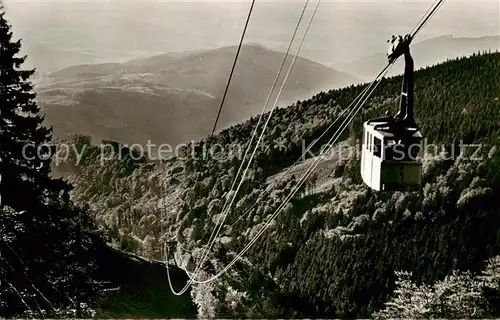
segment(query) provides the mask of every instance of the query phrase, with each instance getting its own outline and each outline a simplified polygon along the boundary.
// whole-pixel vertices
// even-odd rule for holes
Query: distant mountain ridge
[[[210,50],[198,50],[181,53],[169,53],[130,60],[124,63],[85,64],[66,68],[50,74],[48,83],[38,87],[39,98],[46,111],[48,123],[54,126],[56,134],[87,133],[98,139],[112,139],[129,143],[144,143],[149,139],[163,143],[178,143],[193,139],[198,139],[210,133],[236,52],[236,45]],[[217,129],[239,123],[261,112],[284,54],[257,44],[246,44],[242,48]],[[302,57],[298,57],[278,104],[284,106],[310,95],[314,92],[347,86],[362,81],[347,73],[338,71]],[[290,55],[286,61],[281,77],[272,96],[273,101],[294,56]]]
[[[129,143],[145,143],[149,140],[154,142],[175,144],[194,139],[198,139],[209,134],[219,106],[236,50],[235,45],[209,50],[199,50],[177,53],[167,53],[144,58],[135,58],[122,63],[87,64],[69,67],[50,74],[50,84],[38,86],[39,98],[47,115],[47,122],[54,126],[56,135],[79,133],[89,134],[96,139],[111,139]],[[254,43],[248,43],[243,46],[218,126],[219,130],[243,121],[260,113],[284,54]],[[317,92],[342,87],[361,82],[353,73],[370,81],[386,63],[385,53],[380,53],[338,67],[351,73],[341,72],[299,56],[278,104],[284,106]],[[466,38],[444,36],[413,43],[412,48],[416,69],[458,56],[463,56],[479,51],[495,50],[499,48],[500,36],[489,36],[478,38]],[[392,69],[390,75],[400,74],[403,70],[403,58]],[[294,56],[289,56],[284,67],[284,74]],[[277,89],[282,85],[283,75],[278,82]]]
[[[233,61],[237,46],[230,46],[209,50],[198,50],[176,53],[167,53],[144,58],[137,58],[121,63],[82,64],[69,67],[50,73],[50,77],[57,80],[64,80],[76,78],[90,78],[100,76],[108,76],[126,73],[134,74],[145,73],[158,73],[163,74],[176,71],[182,74],[186,70],[193,74],[218,74],[226,76]],[[257,67],[264,68],[266,72],[270,69],[277,69],[279,64],[270,64],[270,62],[281,62],[284,53],[276,51],[255,43],[248,43],[243,46],[240,55],[237,65],[237,69],[243,69],[251,65],[256,69]],[[321,77],[330,78],[342,86],[361,80],[346,72],[338,71],[308,59],[298,56],[294,69],[301,68],[303,64],[308,64],[312,67],[322,69]],[[284,68],[285,72],[294,56],[290,54]],[[301,71],[292,71],[292,74],[299,73]],[[328,75],[325,73],[333,73]],[[174,79],[170,81],[178,81]]]
[[[493,51],[500,50],[500,35],[479,37],[456,37],[448,35],[438,37],[429,39],[419,42],[414,42],[411,47],[412,54],[415,61],[415,68],[417,69],[443,62],[449,59],[470,55],[479,51]],[[387,63],[386,52],[366,56],[366,57],[349,62],[344,63],[336,66],[341,70],[354,74],[366,80],[371,80],[384,66]],[[402,73],[403,61],[398,61],[389,74],[393,75]]]

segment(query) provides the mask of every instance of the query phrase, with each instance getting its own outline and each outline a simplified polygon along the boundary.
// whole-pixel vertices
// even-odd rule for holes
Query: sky
[[[78,0],[4,0],[5,3],[56,3],[54,2],[63,3],[68,3],[89,2],[100,3],[113,2],[117,3],[130,2],[134,2],[165,3],[194,2],[237,2],[250,3],[250,0],[84,0],[86,1]],[[399,3],[420,2],[425,3],[431,3],[435,1],[431,0],[322,0],[322,2],[332,2],[337,3],[341,2],[348,3],[365,3],[369,2],[382,3],[392,2]],[[474,3],[481,2],[498,3],[498,0],[484,0],[480,1],[462,0],[447,0],[446,3],[466,3],[472,6]],[[280,2],[304,2],[300,0],[256,0],[256,3],[271,2],[271,3]]]
[[[52,51],[86,54],[101,57],[102,62],[122,61],[130,58],[166,52],[176,52],[200,49],[207,49],[236,44],[239,40],[251,0],[179,0],[173,1],[129,0],[87,0],[83,1],[65,0],[4,0],[8,19],[13,26],[15,36],[21,38],[28,54],[39,58],[40,52],[50,55]],[[414,0],[323,0],[301,52],[305,57],[330,65],[360,58],[375,53],[386,51],[386,40],[393,34],[403,34],[409,31],[427,10],[434,1]],[[419,35],[415,42],[443,35],[474,37],[500,34],[500,6],[498,1],[488,0],[475,1],[447,0],[440,10]],[[255,42],[276,50],[285,51],[305,0],[257,0],[245,40],[249,42]],[[312,0],[304,20],[309,19],[316,1]],[[306,22],[302,24],[299,35],[304,31]]]

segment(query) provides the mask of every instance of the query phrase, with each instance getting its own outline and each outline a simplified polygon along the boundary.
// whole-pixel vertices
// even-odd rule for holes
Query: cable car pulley
[[[404,56],[405,66],[399,110],[395,115],[388,115],[366,121],[363,126],[363,144],[361,160],[361,175],[366,185],[377,191],[386,190],[386,191],[409,190],[420,188],[422,164],[418,157],[421,147],[422,136],[414,118],[414,62],[410,52],[410,45],[413,38],[409,34],[405,36],[394,36],[388,41],[391,45],[388,55],[389,64],[395,62],[400,56]]]

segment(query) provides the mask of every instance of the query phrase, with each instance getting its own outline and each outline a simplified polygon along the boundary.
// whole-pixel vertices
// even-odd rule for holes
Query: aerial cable
[[[271,191],[269,190],[276,185],[291,171],[294,166],[298,164],[303,156],[327,133],[344,113],[353,105],[360,96],[358,96],[339,116],[335,121],[331,123],[329,127],[321,134],[319,138],[312,142],[312,143],[295,163],[291,165],[285,173],[281,175],[281,177],[274,181],[274,182],[263,195],[262,195],[255,201],[253,206],[249,209],[234,222],[230,227],[232,227],[239,221],[249,213],[258,203],[261,200]],[[444,0],[436,0],[432,6],[425,13],[409,33],[413,33],[412,38],[416,35],[442,5],[444,2]],[[380,75],[385,72],[391,65],[387,65],[377,76],[375,79],[378,79]],[[368,85],[361,93],[362,95],[364,91],[369,89]],[[414,32],[412,31],[418,29]]]
[[[435,5],[433,9],[427,16],[424,20],[415,31],[411,34],[411,38],[413,39],[416,35],[427,23],[434,15],[441,6],[443,5],[444,1],[445,0],[439,0],[439,2]]]
[[[160,179],[160,198],[161,196],[160,203],[160,236],[159,238],[161,239],[163,235],[163,227],[164,211],[164,207],[165,205],[164,200],[163,183]],[[162,167],[161,170],[164,176],[165,174],[165,170],[163,161],[160,162],[160,163]],[[164,259],[163,254],[163,250],[160,254],[160,259],[162,260]]]
[[[218,273],[210,278],[205,280],[195,280],[196,275],[193,271],[192,275],[186,270],[184,270],[190,279],[190,282],[201,284],[210,282],[215,280],[230,269],[242,255],[246,253],[250,248],[256,242],[260,236],[267,228],[271,222],[283,209],[291,197],[293,197],[303,183],[312,173],[317,166],[313,165],[319,161],[320,157],[317,157],[308,170],[302,176],[300,180],[285,200],[285,202],[281,204],[277,210],[258,233],[230,263]],[[382,70],[374,81],[362,91],[354,101],[364,99],[361,104],[358,102],[329,141],[327,145],[332,146],[340,136],[340,134],[350,122],[355,115],[368,99],[374,91],[380,82],[382,77],[387,73],[392,63],[391,63]],[[324,150],[320,155],[324,154],[327,150]],[[167,264],[167,275],[169,272]],[[370,91],[367,97],[368,90]]]
[[[433,16],[442,5],[444,2],[444,0],[436,0],[433,5],[427,11],[417,24],[412,30],[418,29],[413,33],[412,38],[418,33]],[[277,184],[282,178],[288,174],[295,165],[299,162],[303,155],[309,151],[312,146],[323,137],[326,132],[336,123],[337,119],[323,132],[323,134],[318,139],[314,141],[299,159],[291,166],[288,169],[273,185],[273,186]],[[235,225],[240,219],[248,214],[250,210],[254,208],[256,205],[269,191],[266,191],[254,204],[250,209],[245,212],[236,222],[231,225],[231,227]],[[394,63],[390,63],[377,75],[376,79],[378,79],[382,74],[386,74],[388,70],[392,65]],[[342,116],[349,108],[349,107],[343,111],[340,116]],[[368,86],[363,90],[362,94],[370,87]],[[359,96],[353,101],[353,103],[357,100]],[[362,104],[359,108],[361,108]]]
[[[236,182],[238,176],[243,166],[245,158],[256,134],[260,122],[266,109],[275,87],[277,83],[282,70],[296,35],[298,29],[302,20],[305,11],[310,0],[307,0],[305,4],[291,40],[286,53],[284,57],[279,70],[272,87],[265,105],[261,114],[258,122],[253,134],[250,142],[248,145],[247,150],[244,157],[234,181],[231,190],[233,189]],[[209,248],[198,266],[195,271],[196,272],[200,270],[204,260],[208,256]],[[181,294],[185,292],[190,285],[189,281],[184,288],[180,292],[176,293],[173,289],[172,292],[175,294]],[[209,242],[210,243],[217,228],[214,228],[210,237]],[[227,206],[228,198],[226,198],[226,202],[223,209]],[[224,220],[219,224],[223,225]],[[235,192],[234,199],[237,197]],[[256,148],[259,146],[257,144]]]
[[[2,280],[6,282],[16,294],[20,299],[24,306],[34,314],[35,313],[31,307],[27,304],[23,297],[20,293],[18,289],[13,285],[8,280],[4,278],[0,278],[0,282]],[[44,317],[43,316],[43,312],[39,312],[40,316]]]
[[[435,0],[433,4],[429,7],[425,13],[420,19],[414,26],[409,33],[410,34],[411,34],[419,27],[422,22],[429,14],[440,0]]]
[[[296,186],[294,191],[292,192],[268,221],[266,224],[259,232],[250,242],[237,256],[234,260],[220,272],[214,276],[209,279],[202,281],[198,281],[194,280],[190,277],[193,282],[198,283],[206,283],[214,280],[228,270],[253,244],[257,239],[265,230],[269,224],[281,211],[288,202],[295,194],[299,190],[300,186],[312,173],[319,163],[319,156],[314,162],[306,173],[302,177],[300,182]],[[349,123],[364,104],[380,82],[379,80],[376,85],[365,100],[357,108],[353,109],[350,114],[352,114],[348,123],[341,125],[345,128]],[[332,141],[335,137],[335,141],[333,143],[339,138],[334,135],[328,143],[329,147],[327,150],[323,150],[322,154],[332,147]],[[386,74],[388,70],[396,61],[392,61],[389,65],[384,68],[381,73]],[[421,24],[423,25],[430,19],[427,19]],[[434,11],[428,16],[432,16],[436,10],[432,10]],[[420,28],[413,34],[415,34],[422,28]],[[305,175],[307,178],[303,179]],[[355,109],[356,111],[352,113]]]
[[[311,17],[303,37],[298,47],[282,84],[279,90],[273,105],[267,117],[267,118],[253,152],[252,153],[245,169],[242,176],[231,202],[227,208],[225,216],[226,218],[229,211],[244,180],[258,148],[258,146],[261,142],[273,113],[277,105],[279,99],[287,82],[297,58],[300,51],[306,38],[308,32],[313,21],[321,0],[319,0]],[[219,229],[219,231],[222,226],[222,224]],[[224,217],[223,221],[226,219]]]
[[[4,242],[4,245],[8,247],[10,251],[14,254],[17,259],[24,267],[26,272],[30,270],[27,266],[23,259],[21,258],[17,252],[8,242]],[[49,305],[52,309],[58,311],[53,307],[53,303],[37,288],[29,278],[25,272],[25,276],[26,278],[30,283],[30,284]],[[55,286],[49,281],[48,281],[51,285],[52,289],[56,291],[62,296]],[[4,259],[10,267],[13,271],[14,270],[13,266],[10,264],[8,260]],[[73,302],[69,297],[68,299],[69,301],[73,303]],[[0,250],[0,256],[3,256],[1,255],[1,251]]]
[[[230,209],[232,206],[236,198],[240,188],[247,174],[250,165],[257,150],[268,123],[273,110],[276,108],[276,103],[280,96],[284,87],[286,84],[301,47],[307,34],[308,28],[293,60],[290,66],[276,98],[275,104],[271,110],[268,119],[262,129],[262,133],[258,141],[243,173],[240,181],[228,206],[229,197],[227,197],[224,205],[222,211],[224,214],[222,219],[214,228],[208,242],[208,246],[195,272],[199,271],[211,250],[222,227]],[[269,94],[267,98],[262,111],[243,158],[230,190],[231,192],[233,190],[239,175],[243,167],[246,158],[254,140],[264,115],[278,81],[294,41],[310,0],[307,0],[305,3],[286,52],[282,61],[278,72],[275,78]],[[232,196],[229,192],[227,196]]]
[[[295,28],[294,32],[290,41],[286,52],[283,58],[280,66],[272,85],[269,93],[262,110],[255,128],[253,132],[250,140],[244,154],[242,161],[236,174],[232,185],[230,191],[234,189],[237,180],[243,167],[249,151],[253,142],[255,138],[260,124],[262,120],[275,88],[277,84],[285,63],[287,59],[295,38],[304,14],[308,6],[309,0],[307,0],[305,3],[298,21]],[[224,204],[222,212],[226,210],[229,198],[226,198],[225,204]],[[236,198],[237,192],[233,195],[233,199]],[[266,126],[264,126],[261,132],[264,132]],[[258,142],[254,149],[257,150],[258,147]],[[293,66],[293,62],[290,66],[290,68]],[[249,162],[253,161],[251,158]],[[286,83],[284,81],[283,85]]]
[[[186,271],[192,282],[200,284],[201,283],[208,283],[218,278],[219,276],[228,271],[231,266],[235,264],[240,257],[247,251],[248,251],[258,238],[267,228],[269,224],[281,211],[294,194],[299,190],[300,186],[310,175],[317,166],[317,164],[313,169],[314,164],[320,160],[320,157],[317,157],[308,170],[302,176],[297,184],[285,200],[266,223],[266,224],[250,242],[246,246],[227,266],[214,276],[208,279],[202,281],[194,279],[193,275]],[[381,78],[372,82],[368,87],[371,88],[367,96],[368,90],[365,90],[360,94],[361,98],[357,100],[364,99],[362,103],[357,102],[356,106],[351,111],[348,116],[330,139],[327,145],[332,146],[340,136],[341,133],[354,117],[359,110],[366,102],[381,81]],[[392,63],[383,70],[385,70],[384,74],[388,72],[388,68],[394,63]],[[328,150],[325,150],[320,154],[323,155]]]
[[[344,110],[333,123],[336,123],[347,110],[357,101],[356,106],[360,105],[359,104],[359,100],[363,98],[366,94],[367,90],[368,91],[371,89],[370,95],[374,90],[376,88],[372,88],[375,82],[376,81],[374,81],[367,86],[355,99],[349,106],[348,108],[344,109]],[[194,279],[194,276],[187,271],[185,270],[188,275],[194,283],[204,283],[206,282],[201,282],[198,280]],[[238,258],[235,258],[234,263],[230,263],[231,267],[233,265]],[[254,206],[248,210],[245,214],[246,215],[255,205],[254,203]],[[333,136],[334,138],[338,133],[339,129]],[[354,107],[349,114],[353,114]],[[326,133],[327,129],[323,134],[322,136]],[[307,170],[306,172],[303,176],[307,174]],[[299,157],[299,159],[296,163],[301,159]],[[273,219],[272,217],[269,221]],[[226,267],[230,267],[229,265]],[[309,146],[312,147],[312,146],[313,145]],[[258,202],[257,200],[256,203]]]
[[[54,307],[52,303],[46,297],[33,283],[29,278],[26,272],[30,269],[25,265],[24,261],[20,258],[16,251],[7,243],[9,242],[4,241],[3,244],[5,244],[10,250],[17,258],[25,268],[24,277],[34,290],[36,290],[41,297],[46,301],[53,311],[58,311]],[[9,282],[8,282],[6,278],[3,278],[8,285],[13,289],[20,298],[23,304],[33,313],[34,313],[33,309],[30,307],[19,293],[19,291]],[[33,299],[38,309],[40,316],[43,316],[43,312],[40,305],[34,295]],[[1,259],[9,266],[12,271],[16,271],[16,270],[6,257]],[[3,257],[2,251],[0,249],[0,257]],[[0,282],[1,284],[1,279]]]
[[[253,159],[265,133],[265,129],[266,129],[272,116],[273,112],[276,108],[277,104],[285,86],[286,86],[289,77],[303,45],[313,21],[319,6],[321,0],[319,0],[312,14],[303,36],[294,56],[292,61],[284,78],[283,82],[276,96],[273,106],[268,114],[267,118],[255,147],[244,171],[241,178],[234,195],[228,207],[223,209],[224,215],[217,229],[217,233],[215,235],[214,240],[210,245],[206,252],[205,257],[202,259],[201,264],[206,259],[209,253],[215,242],[215,240],[219,235],[221,229],[228,214],[245,179],[248,171]],[[309,1],[306,1],[305,5],[294,33],[294,39],[295,36],[306,9]],[[293,40],[289,43],[292,44]]]
[[[210,136],[212,136],[215,132],[217,125],[228,91],[231,82],[236,66],[238,59],[243,43],[244,38],[246,33],[256,0],[252,0],[252,1],[247,17],[242,34],[240,40],[237,51],[230,73],[224,92],[218,112],[212,131]]]
[[[280,175],[280,177],[273,181],[273,183],[267,187],[264,193],[260,195],[258,199],[254,201],[254,203],[251,208],[247,209],[247,211],[243,214],[230,226],[231,228],[238,222],[248,214],[251,210],[255,208],[262,199],[280,182],[289,174],[292,170],[303,158],[316,144],[319,141],[325,136],[327,132],[331,130],[333,127],[342,117],[360,98],[363,94],[371,88],[371,84],[364,88],[362,92],[355,98],[348,107],[343,109],[342,111],[323,133],[309,145],[299,158],[290,166],[288,168],[285,172]]]
[[[296,161],[277,179],[273,181],[271,185],[267,187],[263,194],[255,201],[251,208],[247,209],[244,214],[240,215],[240,217],[229,227],[231,228],[239,221],[247,215],[269,192],[281,181],[287,176],[290,172],[301,160],[316,144],[319,141],[325,136],[327,132],[331,130],[333,127],[341,118],[353,105],[357,105],[357,101],[361,99],[364,95],[366,91],[370,90],[374,83],[381,75],[386,74],[386,70],[390,67],[387,65],[375,78],[375,80],[365,87],[359,95],[350,103],[348,107],[343,110],[329,126],[320,136],[320,137],[314,140]]]
[[[194,283],[207,283],[216,279],[224,273],[245,253],[250,249],[250,248],[265,231],[271,222],[284,208],[300,188],[300,187],[313,172],[319,164],[320,157],[317,157],[313,163],[299,181],[294,189],[287,197],[280,206],[266,223],[264,226],[235,258],[222,270],[211,278],[201,281],[194,280],[188,273],[188,275]],[[320,156],[328,151],[338,139],[341,134],[337,135],[338,131],[342,132],[352,120],[356,114],[366,102],[378,85],[383,77],[377,80],[375,86],[361,104],[352,110],[341,126],[327,144],[328,148],[321,152]],[[413,34],[414,37],[436,12],[445,0],[441,0],[428,15]],[[381,72],[377,77],[381,75],[385,75],[396,61],[394,60],[389,63]],[[344,122],[349,119],[347,123]]]
[[[190,274],[186,270],[186,272],[191,279],[190,282],[201,283],[207,283],[216,279],[230,268],[242,255],[248,251],[258,238],[267,228],[273,219],[282,211],[284,207],[300,188],[300,187],[316,168],[319,163],[320,157],[318,157],[302,177],[300,182],[299,182],[291,193],[258,233],[242,251],[221,271],[209,279],[201,281],[194,280]],[[325,153],[334,146],[333,145],[341,135],[335,136],[339,130],[344,130],[371,95],[382,79],[379,79],[374,87],[362,103],[351,111],[349,116],[345,120],[334,136],[328,142],[329,147],[321,152],[321,155]],[[421,24],[417,30],[413,34],[414,37],[435,13],[444,0],[442,0]],[[379,75],[386,74],[388,70],[395,62],[395,60],[385,67]],[[167,272],[169,279],[169,283],[172,290],[169,273],[168,264],[167,265]],[[347,123],[344,122],[349,119]]]
[[[289,44],[273,83],[270,91],[263,108],[256,126],[246,150],[239,168],[230,190],[233,190],[239,175],[243,167],[246,158],[254,140],[263,117],[279,79],[282,71],[291,49],[301,23],[310,0],[307,0],[305,3],[296,26]],[[226,212],[218,228],[216,226],[213,230],[209,240],[209,248],[207,249],[203,258],[200,262],[194,273],[197,274],[209,253],[211,248],[215,242],[216,238],[220,232],[220,229],[224,223],[227,213],[235,200],[239,189],[245,177],[256,150],[257,150],[259,143],[257,144],[250,160],[243,174],[243,177],[240,182],[229,206],[227,209],[228,198],[227,196],[222,212]],[[301,47],[303,43],[308,30],[311,23],[310,23],[294,58],[290,66],[277,98],[278,99],[287,81]],[[190,284],[189,281],[184,288],[178,293],[181,294],[186,291]],[[267,120],[266,125],[262,128],[262,132],[264,132],[268,122]],[[316,13],[320,0],[319,0],[314,13]],[[171,291],[175,294],[178,294],[173,290]],[[277,106],[275,105],[273,109]]]
[[[321,158],[328,150],[332,148],[334,143],[339,139],[341,134],[351,121],[359,110],[366,102],[379,84],[381,79],[379,79],[361,104],[359,102],[357,107],[352,109],[348,117],[344,121],[340,128],[336,132],[328,142],[329,147],[321,152],[320,156],[317,157],[306,172],[302,176],[300,180],[287,197],[265,224],[239,254],[225,267],[217,274],[205,280],[201,280],[191,279],[192,282],[200,284],[208,283],[214,281],[230,269],[253,245],[266,230],[270,224],[284,208],[295,194],[299,191],[301,186],[313,172],[319,164]],[[186,272],[190,278],[193,276]]]

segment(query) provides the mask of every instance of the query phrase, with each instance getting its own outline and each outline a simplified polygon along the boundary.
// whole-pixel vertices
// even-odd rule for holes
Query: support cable
[[[244,156],[230,190],[232,191],[245,162],[246,157],[250,149],[260,124],[264,115],[280,76],[283,68],[292,46],[306,10],[310,0],[307,0],[305,3],[286,52],[282,60],[280,67],[276,76],[269,94],[267,98],[255,129],[249,142]],[[256,145],[251,158],[249,161],[247,166],[243,173],[242,178],[233,196],[229,208],[227,205],[229,198],[227,196],[222,212],[226,212],[223,218],[213,230],[207,244],[208,247],[203,256],[194,273],[196,274],[201,268],[212,247],[219,232],[227,216],[227,213],[232,205],[243,182],[251,162],[260,142],[260,138],[259,141]],[[296,58],[295,56],[289,68],[289,70],[280,90],[280,94],[286,82],[295,62]],[[189,283],[178,293],[181,294],[189,287],[190,283]],[[268,122],[267,120],[262,130],[264,132]],[[277,98],[279,100],[279,94]],[[229,196],[231,196],[229,191]]]
[[[256,0],[252,0],[252,1],[247,17],[240,41],[238,47],[237,51],[230,73],[224,92],[218,112],[212,131],[210,137],[211,135],[212,137],[215,132],[224,103],[227,95],[232,78],[235,70],[238,59],[243,43],[244,38],[246,33]]]
[[[344,129],[347,127],[361,107],[365,104],[380,82],[380,78],[361,104],[359,102],[357,107],[352,109],[348,117],[344,121],[341,126],[332,137],[327,144],[329,147],[323,150],[311,165],[308,170],[304,173],[299,181],[287,197],[260,230],[237,256],[224,268],[218,273],[208,279],[202,280],[198,280],[194,279],[193,275],[187,272],[191,282],[201,284],[212,282],[224,274],[246,253],[266,230],[274,219],[278,216],[294,195],[299,191],[301,186],[313,172],[319,164],[319,162],[324,154],[330,150],[339,138]],[[168,273],[168,266],[167,268],[167,275]]]
[[[332,136],[327,145],[330,147],[321,151],[320,157],[317,157],[306,172],[291,192],[271,217],[261,229],[235,258],[222,270],[211,278],[201,281],[194,279],[197,274],[196,270],[193,274],[191,274],[185,270],[190,278],[190,280],[182,291],[185,292],[185,289],[192,283],[207,283],[216,279],[229,270],[243,254],[247,252],[268,227],[271,222],[284,208],[300,188],[300,187],[312,173],[318,165],[322,155],[330,150],[338,139],[341,133],[349,124],[357,113],[367,101],[389,69],[395,63],[395,59],[385,67],[370,86],[375,85],[360,105],[359,102],[356,107],[352,109],[350,113],[333,136]],[[411,36],[413,38],[433,16],[444,2],[444,0],[440,0],[434,8],[423,21],[419,22],[417,29]],[[167,273],[170,287],[173,289],[170,279],[169,269],[167,263]],[[366,95],[367,91],[363,90],[362,94]],[[377,79],[382,75],[381,79]]]

